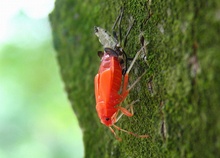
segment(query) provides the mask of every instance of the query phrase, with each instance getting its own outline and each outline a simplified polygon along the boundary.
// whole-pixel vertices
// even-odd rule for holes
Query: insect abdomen
[[[101,97],[104,101],[107,107],[108,106],[113,106],[117,105],[120,99],[119,91],[121,87],[122,73],[122,69],[120,65],[119,61],[117,57],[109,56],[108,54],[104,54],[103,58],[102,56],[102,61],[99,70],[100,78],[99,82],[100,94],[102,97]]]

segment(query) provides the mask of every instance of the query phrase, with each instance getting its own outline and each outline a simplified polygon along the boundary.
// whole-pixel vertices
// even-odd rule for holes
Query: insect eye
[[[109,121],[111,119],[107,118],[106,117],[106,121]]]

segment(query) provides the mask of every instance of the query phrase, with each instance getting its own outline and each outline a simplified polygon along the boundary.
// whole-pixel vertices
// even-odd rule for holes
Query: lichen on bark
[[[118,1],[114,0],[96,0],[92,1],[86,0],[82,1],[78,0],[57,0],[55,4],[55,9],[50,15],[50,19],[53,32],[54,46],[57,52],[57,58],[67,94],[83,132],[83,137],[85,148],[85,157],[121,157],[158,157],[219,157],[220,139],[220,116],[218,113],[220,110],[219,102],[220,98],[220,52],[220,28],[220,3],[216,0],[209,1],[201,0],[192,1],[188,0],[182,1],[170,1],[122,0]],[[136,89],[130,92],[127,102],[140,98],[140,102],[135,107],[135,115],[131,118],[123,117],[118,124],[121,127],[141,134],[146,133],[151,137],[147,139],[140,139],[118,132],[123,141],[119,143],[111,133],[98,119],[95,109],[94,89],[93,80],[98,68],[100,62],[97,56],[97,51],[102,48],[97,39],[93,33],[94,26],[100,26],[110,31],[115,19],[119,13],[120,7],[124,7],[125,11],[125,15],[122,21],[122,34],[125,34],[128,26],[128,20],[131,15],[136,21],[129,37],[127,47],[123,49],[132,57],[141,47],[139,39],[141,34],[149,44],[147,46],[148,51],[146,61],[140,59],[134,70],[130,75],[130,79],[134,80],[142,71],[147,70],[147,74],[143,78]],[[150,11],[152,14],[151,18],[147,20]]]

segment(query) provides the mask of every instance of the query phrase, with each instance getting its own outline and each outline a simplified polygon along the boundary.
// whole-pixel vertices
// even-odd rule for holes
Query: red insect
[[[117,40],[107,33],[104,29],[95,26],[95,34],[98,36],[101,43],[104,47],[104,52],[99,52],[99,56],[101,57],[101,64],[98,73],[95,77],[95,87],[96,105],[96,109],[99,117],[101,121],[104,125],[108,126],[118,140],[120,139],[113,130],[112,126],[117,129],[133,135],[137,137],[147,138],[149,135],[138,135],[132,132],[122,129],[114,124],[120,119],[123,114],[129,117],[133,116],[133,104],[138,101],[134,101],[127,107],[122,107],[121,104],[125,99],[129,93],[129,92],[141,78],[145,73],[143,73],[128,89],[128,81],[129,73],[136,60],[142,49],[136,53],[136,54],[128,69],[127,68],[127,57],[125,53],[118,43]],[[119,111],[121,113],[118,117]],[[130,111],[128,110],[130,107]]]

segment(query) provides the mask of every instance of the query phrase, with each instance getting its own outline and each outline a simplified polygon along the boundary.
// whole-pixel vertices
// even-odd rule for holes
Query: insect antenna
[[[115,137],[118,141],[122,141],[122,139],[116,135],[115,131],[110,127],[109,128],[114,135]]]
[[[113,127],[118,130],[122,131],[128,134],[130,134],[136,137],[141,138],[147,138],[150,136],[148,135],[139,135],[135,133],[125,130],[113,124]],[[115,131],[113,129],[111,130]],[[115,136],[117,135],[115,134],[114,134]],[[116,132],[114,132],[114,133],[115,133]],[[117,137],[116,136],[116,138],[117,138]]]

